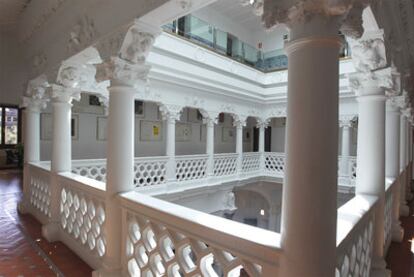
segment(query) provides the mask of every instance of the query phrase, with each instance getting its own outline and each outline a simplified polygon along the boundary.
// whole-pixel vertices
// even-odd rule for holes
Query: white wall
[[[23,57],[20,46],[17,41],[17,38],[14,31],[0,31],[0,103],[5,104],[11,104],[18,105],[25,89],[25,83],[27,79],[27,71],[26,69],[28,65],[24,65],[23,61]]]
[[[285,151],[285,140],[286,122],[285,118],[272,118],[271,123],[268,125],[272,128],[271,135],[271,151],[274,152],[279,152],[284,153]]]
[[[95,159],[106,158],[106,141],[97,140],[97,117],[105,117],[103,108],[98,108],[88,105],[88,98],[83,95],[80,103],[75,102],[72,110],[74,115],[79,116],[79,123],[78,138],[72,141],[72,159]],[[142,141],[140,137],[140,126],[144,120],[153,121],[162,121],[161,116],[155,103],[144,102],[144,117],[136,117],[135,146],[135,157],[148,156],[161,156],[165,155],[165,138],[166,140],[165,124],[162,124],[162,140],[158,141]],[[201,121],[197,122],[189,122],[188,117],[189,109],[184,109],[181,118],[180,122],[191,124],[191,140],[183,142],[176,141],[176,155],[204,154],[206,149],[205,134],[205,126]],[[235,139],[236,131],[232,124],[232,118],[229,114],[225,114],[223,123],[216,124],[215,129],[215,153],[228,153],[235,152]],[[52,144],[50,140],[45,140],[41,139],[41,160],[50,160]],[[253,139],[253,134],[252,129],[256,121],[249,119],[246,128],[250,129],[250,135],[251,139],[243,144],[243,151],[248,152],[252,151]],[[223,128],[232,128],[234,136],[233,141],[227,142],[223,142]],[[50,106],[44,113],[51,113]],[[203,134],[201,135],[201,128],[204,128]]]

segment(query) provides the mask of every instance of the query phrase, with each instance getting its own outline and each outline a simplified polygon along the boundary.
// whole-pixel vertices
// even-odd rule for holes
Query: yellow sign
[[[159,136],[159,130],[158,126],[153,125],[153,136]]]

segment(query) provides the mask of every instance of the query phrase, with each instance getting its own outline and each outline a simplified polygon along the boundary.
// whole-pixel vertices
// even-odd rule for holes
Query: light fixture
[[[263,217],[265,214],[265,213],[264,209],[262,209],[261,208],[260,213]]]

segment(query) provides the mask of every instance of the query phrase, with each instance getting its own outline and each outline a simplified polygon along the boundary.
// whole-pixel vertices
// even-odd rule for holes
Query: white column
[[[215,120],[210,118],[206,118],[205,117],[204,122],[206,125],[206,154],[208,155],[207,170],[207,177],[212,177],[214,174],[214,134]]]
[[[259,138],[258,150],[260,157],[260,169],[263,170],[265,169],[265,130],[268,125],[270,120],[269,119],[263,120],[265,119],[258,118],[257,121],[257,126],[256,126],[259,130]]]
[[[280,276],[334,276],[336,261],[336,218],[338,135],[338,103],[339,53],[340,41],[337,35],[338,31],[335,21],[329,21],[318,15],[313,14],[308,19],[303,21],[304,26],[299,23],[291,26],[290,33],[291,41],[284,47],[288,57],[288,97],[286,137],[286,158],[285,175],[283,191],[281,231],[283,253],[280,264]]]
[[[234,120],[234,125],[236,128],[236,152],[238,156],[237,170],[238,174],[241,174],[242,170],[243,154],[243,127],[246,126],[246,121],[244,117],[243,119],[240,117],[235,115]]]
[[[51,92],[53,130],[52,145],[51,173],[50,176],[50,209],[51,215],[48,224],[42,226],[42,234],[49,242],[59,240],[60,216],[60,208],[59,204],[60,194],[60,187],[57,179],[59,173],[67,172],[71,172],[72,152],[71,126],[72,106],[72,99],[80,100],[80,91],[76,89],[66,87],[59,85],[52,85]]]
[[[400,196],[401,196],[400,201],[400,215],[403,216],[408,216],[409,214],[409,208],[407,205],[406,196],[407,180],[405,168],[406,166],[406,154],[407,156],[406,147],[406,139],[407,131],[406,129],[407,121],[406,117],[402,114],[400,118],[400,159],[399,157],[400,163],[399,170],[401,175],[400,178],[400,183],[401,181],[400,188],[401,189]]]
[[[379,199],[376,206],[375,215],[375,221],[373,235],[373,272],[374,276],[386,273],[384,255],[384,221],[385,199],[385,99],[385,90],[377,80],[388,78],[390,75],[390,69],[383,69],[375,72],[366,73],[356,73],[350,76],[350,80],[358,94],[358,133],[357,156],[356,194],[369,195],[377,196]]]
[[[108,138],[107,143],[107,175],[105,209],[106,214],[105,223],[106,252],[104,257],[103,266],[93,273],[97,276],[122,276],[122,267],[121,262],[123,241],[122,232],[122,213],[121,206],[116,196],[121,192],[133,190],[134,186],[134,102],[136,92],[145,89],[150,68],[146,63],[146,58],[160,29],[141,22],[136,22],[130,28],[127,33],[118,56],[110,59],[104,68],[111,69],[106,71],[111,82],[109,93]]]
[[[173,105],[160,105],[160,111],[162,115],[163,119],[166,123],[166,155],[168,158],[167,168],[166,170],[167,182],[172,182],[176,181],[176,163],[175,159],[176,153],[176,143],[175,141],[176,137],[175,133],[176,129],[176,121],[180,119],[182,108],[181,106]]]
[[[355,117],[352,115],[346,116],[342,115],[340,118],[340,127],[342,132],[341,151],[341,155],[342,159],[340,163],[340,167],[339,172],[341,176],[339,177],[343,177],[347,179],[347,181],[350,181],[350,178],[349,173],[350,175],[349,159],[351,152],[350,153],[351,149],[352,131],[351,133],[352,127],[352,119]]]
[[[401,185],[398,179],[399,175],[399,160],[400,138],[400,108],[397,103],[397,99],[395,97],[389,99],[386,104],[386,165],[385,167],[386,177],[396,181],[397,183],[393,192],[392,223],[392,240],[396,242],[402,242],[404,231],[401,226],[401,222],[399,221],[400,213],[400,187]]]

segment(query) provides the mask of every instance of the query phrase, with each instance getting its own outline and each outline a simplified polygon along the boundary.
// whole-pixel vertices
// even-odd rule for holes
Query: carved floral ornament
[[[233,126],[237,128],[245,127],[247,122],[246,123],[247,117],[246,115],[236,114],[231,114],[233,118]]]
[[[271,120],[270,118],[265,119],[263,118],[257,118],[256,121],[257,121],[256,123],[256,127],[259,128],[267,128]]]
[[[159,107],[162,117],[163,120],[167,120],[176,121],[180,120],[181,115],[182,113],[183,107],[178,105],[170,104],[160,104]]]
[[[353,73],[348,75],[349,81],[349,87],[359,96],[367,96],[373,93],[377,93],[373,90],[368,90],[363,88],[382,88],[390,90],[393,86],[393,81],[390,67],[380,70],[369,72],[361,72]],[[379,90],[378,90],[378,93],[383,93]]]
[[[348,128],[352,127],[353,124],[357,117],[355,114],[352,114],[348,115],[340,115],[339,123],[340,127],[348,127]]]
[[[46,108],[49,99],[46,92],[50,86],[45,75],[40,75],[40,76],[28,82],[28,86],[25,94],[22,98],[22,102],[21,107],[24,107],[30,110],[38,112],[42,109]]]

